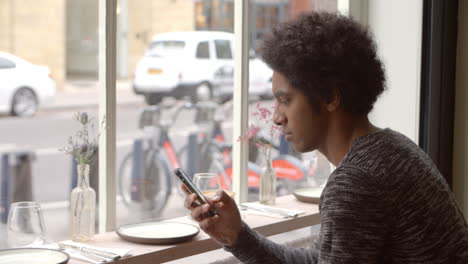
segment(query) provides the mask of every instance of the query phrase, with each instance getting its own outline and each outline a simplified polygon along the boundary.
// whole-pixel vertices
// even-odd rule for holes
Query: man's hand
[[[210,208],[208,204],[197,206],[196,202],[197,198],[196,194],[190,194],[183,184],[182,188],[187,195],[184,202],[184,206],[191,211],[191,217],[199,223],[200,228],[213,238],[216,242],[225,246],[231,246],[236,243],[241,231],[241,220],[239,212],[235,202],[228,194],[223,191],[219,191],[216,195],[211,198],[207,196],[207,200],[217,209],[217,215],[211,217],[208,213]]]

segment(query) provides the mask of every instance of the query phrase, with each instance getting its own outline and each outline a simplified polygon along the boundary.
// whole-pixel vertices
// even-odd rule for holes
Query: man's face
[[[286,139],[294,148],[297,152],[306,152],[316,150],[324,142],[325,138],[328,120],[328,115],[326,110],[319,113],[314,109],[306,96],[299,90],[291,86],[283,74],[274,71],[272,81],[272,91],[277,103],[273,119],[276,124],[282,127]]]

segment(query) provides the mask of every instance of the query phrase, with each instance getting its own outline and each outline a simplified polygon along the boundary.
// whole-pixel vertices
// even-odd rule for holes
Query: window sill
[[[216,243],[204,232],[202,231],[192,240],[184,243],[169,245],[147,245],[128,242],[121,239],[113,232],[105,233],[97,235],[93,241],[85,244],[101,247],[131,249],[132,256],[120,260],[114,263],[136,263],[140,264],[149,263],[158,263],[171,261],[190,256],[214,250],[221,247]],[[305,211],[305,213],[295,218],[282,219],[270,217],[248,214],[243,220],[255,230],[265,236],[269,236],[286,232],[317,224],[320,222],[320,218],[317,204],[304,203],[299,201],[292,195],[289,195],[277,198],[276,206],[283,208],[292,208]],[[174,221],[194,224],[188,217],[181,217],[170,220]],[[74,264],[79,264],[87,262],[72,259],[69,263]]]

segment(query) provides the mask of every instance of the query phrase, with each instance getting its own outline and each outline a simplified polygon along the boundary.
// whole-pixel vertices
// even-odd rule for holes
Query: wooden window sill
[[[216,244],[205,232],[201,231],[193,240],[183,243],[168,245],[147,245],[134,243],[123,240],[114,232],[110,232],[96,235],[94,240],[85,244],[106,248],[121,248],[130,249],[132,256],[130,256],[115,262],[120,264],[129,263],[141,264],[152,263],[159,263],[171,261],[190,256],[214,250],[220,248],[220,245]],[[317,204],[304,203],[299,201],[292,195],[288,195],[277,198],[275,206],[282,208],[287,208],[303,210],[305,213],[295,218],[289,218],[283,219],[257,215],[247,214],[243,220],[251,227],[258,232],[265,236],[270,236],[321,223]],[[166,221],[173,221],[194,224],[187,216],[168,220]],[[68,263],[75,264],[83,264],[88,262],[73,259]]]

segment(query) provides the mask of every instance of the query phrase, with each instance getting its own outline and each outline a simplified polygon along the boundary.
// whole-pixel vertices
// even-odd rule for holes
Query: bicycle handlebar
[[[156,105],[152,105],[144,108],[140,115],[139,124],[139,128],[142,129],[149,126],[154,126],[160,122],[160,118],[161,112],[160,107]]]
[[[140,129],[147,127],[156,127],[166,126],[172,123],[172,121],[177,120],[178,115],[184,110],[191,109],[195,109],[196,111],[195,122],[199,124],[205,122],[211,122],[221,120],[225,120],[228,112],[232,107],[232,103],[230,104],[228,103],[222,106],[223,111],[222,116],[215,119],[216,111],[221,106],[216,103],[211,101],[201,102],[194,103],[185,101],[181,101],[174,105],[170,105],[164,104],[147,106],[142,112],[140,116],[139,125]],[[161,109],[171,109],[172,114],[169,114],[169,119],[166,123],[161,120]],[[231,110],[229,114],[232,114],[232,110]]]
[[[173,108],[172,112],[173,112],[170,117],[170,120],[176,120],[178,116],[182,111],[182,110],[189,109],[190,109],[190,104],[192,103],[184,102],[180,102],[182,103],[177,103],[176,105],[171,108]]]

